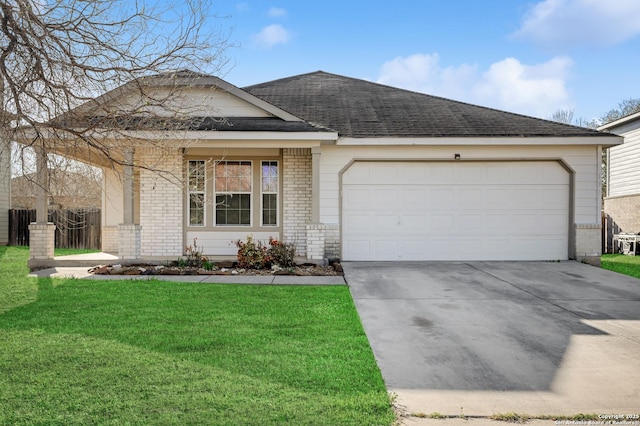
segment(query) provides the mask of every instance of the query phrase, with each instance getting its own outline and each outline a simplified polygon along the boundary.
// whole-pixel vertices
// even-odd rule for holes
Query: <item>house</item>
[[[624,143],[610,148],[607,152],[607,193],[604,199],[604,212],[608,217],[612,233],[640,233],[640,215],[638,211],[640,207],[640,166],[637,160],[640,155],[640,112],[638,112],[621,118],[600,127],[599,130],[611,132],[624,138]]]
[[[134,86],[122,86],[73,112],[100,124],[103,112],[117,109],[143,111],[137,116],[115,121],[125,130],[121,134],[105,133],[105,144],[111,141],[110,152],[119,152],[122,159],[116,167],[101,159],[101,151],[68,150],[79,159],[103,167],[102,251],[116,253],[123,259],[162,259],[180,257],[195,238],[206,255],[235,255],[234,241],[251,236],[264,241],[271,237],[295,242],[299,254],[310,259],[339,258],[347,261],[424,260],[554,260],[575,259],[598,262],[601,251],[600,161],[602,149],[622,143],[620,136],[486,108],[319,71],[241,88],[212,76],[183,71],[148,78]],[[189,118],[177,126],[170,118],[146,120],[139,90],[142,86],[151,99],[168,99]],[[48,255],[32,248],[32,259],[46,259]],[[168,87],[183,87],[178,95],[168,96]],[[118,146],[114,143],[125,134],[132,139]],[[51,233],[42,224],[31,232]]]

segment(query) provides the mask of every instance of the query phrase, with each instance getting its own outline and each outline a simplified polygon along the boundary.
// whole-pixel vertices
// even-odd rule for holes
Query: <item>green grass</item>
[[[601,267],[610,270],[623,274],[638,278],[640,278],[640,256],[629,256],[621,254],[606,254],[601,257]]]
[[[28,248],[0,247],[0,424],[221,424],[390,425],[394,420],[391,403],[346,286],[244,286],[176,283],[160,281],[100,281],[69,279],[26,279]]]
[[[54,251],[54,256],[62,256],[79,254],[94,253],[100,252],[100,250],[92,249],[84,249],[64,248],[55,248]]]

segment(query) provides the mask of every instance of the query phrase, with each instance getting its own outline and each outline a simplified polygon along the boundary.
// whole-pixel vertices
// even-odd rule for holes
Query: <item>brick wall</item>
[[[118,237],[119,239],[118,230],[118,226],[103,226],[101,229],[101,251],[107,253],[118,254]]]
[[[130,260],[138,259],[141,254],[141,228],[139,225],[131,224],[121,224],[118,228],[118,255],[121,259]]]
[[[325,224],[325,257],[328,259],[339,259],[341,255],[340,250],[340,245],[339,224]]]
[[[632,195],[628,196],[624,196],[608,198],[605,198],[604,203],[604,210],[613,222],[613,226],[621,232],[634,233],[640,232],[640,195]]]
[[[601,224],[575,224],[576,260],[598,266],[600,265],[600,257],[602,253],[601,242],[602,235]]]
[[[282,169],[283,189],[283,240],[295,242],[298,256],[307,256],[306,247],[307,230],[306,225],[311,222],[312,185],[311,160],[311,150],[300,148],[283,149],[283,165]]]
[[[168,257],[179,256],[183,254],[183,186],[181,181],[182,171],[182,155],[177,151],[169,153],[156,149],[149,148],[137,151],[140,155],[139,160],[144,166],[152,168],[154,170],[140,170],[140,200],[141,250],[141,256],[164,256]]]
[[[45,260],[54,258],[55,240],[55,225],[51,223],[32,223],[29,225],[30,239],[30,260]]]
[[[307,251],[306,255],[308,259],[317,260],[324,259],[325,247],[325,225],[321,224],[310,224],[306,226],[306,233]]]

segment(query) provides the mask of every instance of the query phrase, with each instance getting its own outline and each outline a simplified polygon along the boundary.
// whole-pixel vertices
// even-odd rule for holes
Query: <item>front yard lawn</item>
[[[601,267],[610,270],[623,274],[635,277],[640,279],[640,256],[631,256],[620,254],[606,254],[601,256]]]
[[[26,278],[27,248],[0,247],[0,424],[319,424],[390,425],[394,420],[390,400],[346,286],[248,286],[174,283],[159,281],[106,281]]]

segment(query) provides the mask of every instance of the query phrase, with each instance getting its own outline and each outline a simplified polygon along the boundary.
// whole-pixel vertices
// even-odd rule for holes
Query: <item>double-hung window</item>
[[[214,184],[215,194],[215,225],[226,226],[250,226],[252,213],[252,161],[220,161],[215,164],[214,169],[215,180]]]
[[[262,213],[262,226],[277,226],[278,210],[278,178],[278,161],[261,161],[261,179]]]
[[[206,176],[206,162],[203,160],[190,160],[188,163],[188,181],[189,203],[188,208],[189,226],[205,226],[205,198]]]

